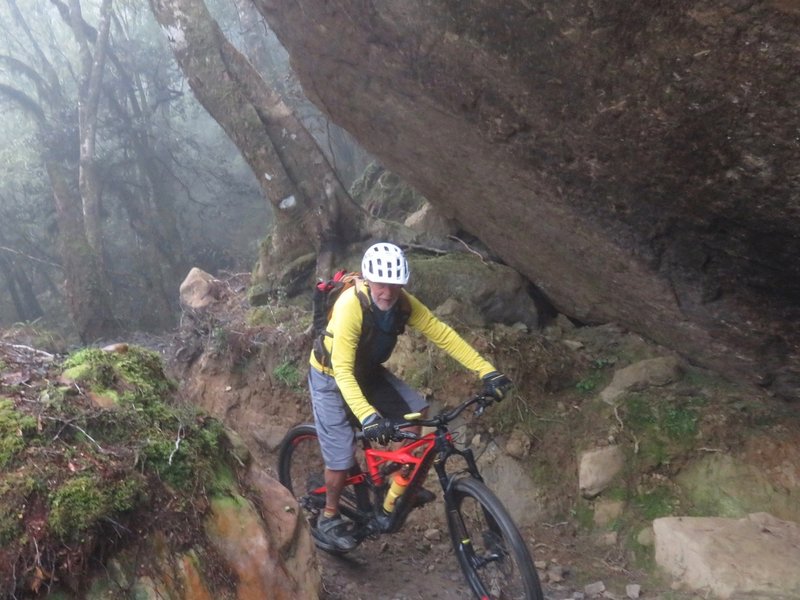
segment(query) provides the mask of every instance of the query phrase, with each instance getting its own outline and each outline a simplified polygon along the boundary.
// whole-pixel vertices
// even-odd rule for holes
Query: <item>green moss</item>
[[[215,478],[211,486],[210,493],[216,495],[222,495],[233,494],[237,488],[237,482],[233,470],[226,464],[222,463],[218,463],[215,474]]]
[[[217,420],[207,419],[195,424],[177,425],[171,435],[159,430],[150,431],[142,452],[143,467],[154,472],[169,485],[180,490],[192,490],[197,482],[212,482],[215,478],[215,472],[221,463],[220,458],[223,454],[222,449],[223,426]]]
[[[581,528],[587,530],[591,530],[594,525],[592,508],[588,501],[582,498],[579,498],[573,510],[573,516]]]
[[[698,428],[698,414],[695,408],[691,406],[668,406],[664,408],[662,417],[664,429],[670,438],[679,442],[687,442],[693,438],[697,432]]]
[[[95,474],[84,474],[68,480],[59,488],[51,493],[49,500],[50,509],[48,523],[52,531],[67,541],[77,539],[84,533],[97,525],[104,518],[109,518],[118,513],[133,509],[142,492],[142,485],[136,478],[129,478],[119,481],[105,481]]]
[[[249,310],[246,317],[247,324],[254,327],[268,327],[285,326],[289,323],[292,330],[306,330],[311,323],[312,317],[310,306],[300,306],[289,304],[277,305],[272,303],[270,304],[258,306]],[[304,300],[302,304],[308,304],[308,300]]]
[[[260,282],[253,285],[247,290],[247,297],[251,306],[264,306],[274,299],[275,295],[273,283]]]
[[[35,518],[39,553],[46,557],[66,552],[77,557],[72,573],[77,578],[83,577],[82,565],[89,565],[90,540],[106,535],[112,527],[120,531],[131,526],[131,521],[145,518],[162,510],[185,512],[187,527],[198,527],[206,494],[230,494],[237,489],[236,468],[248,458],[244,451],[235,460],[222,424],[191,405],[174,403],[174,384],[165,376],[159,355],[133,346],[123,353],[88,349],[72,354],[63,366],[78,385],[37,387],[39,402],[26,402],[17,409],[13,401],[0,396],[0,545],[26,564],[35,564],[33,542],[25,536]],[[117,401],[115,406],[101,408],[96,402],[100,393]],[[19,411],[29,409],[37,411],[33,417]],[[57,373],[47,378],[57,382]]]
[[[95,349],[82,350],[70,356],[64,365],[73,373],[80,373],[83,386],[97,394],[114,395],[118,398],[118,408],[93,414],[91,423],[77,419],[83,430],[91,429],[91,435],[95,443],[87,444],[90,452],[95,452],[95,444],[133,444],[141,467],[153,473],[175,489],[193,490],[198,482],[213,481],[216,466],[220,459],[223,428],[218,421],[206,418],[190,405],[176,406],[170,402],[176,385],[165,376],[159,354],[132,345],[126,352],[107,352]]]
[[[608,359],[599,358],[592,361],[589,370],[585,372],[575,385],[576,390],[584,394],[590,394],[606,385],[610,377],[607,368],[615,362]]]
[[[627,488],[618,486],[615,486],[608,489],[603,492],[603,497],[610,500],[627,501],[629,498],[629,494]]]
[[[165,376],[160,358],[157,353],[131,345],[125,352],[109,352],[94,348],[83,349],[69,356],[64,363],[64,375],[82,383],[90,389],[99,393],[112,389],[121,390],[123,400],[144,405],[163,400],[165,396],[171,394],[177,386]]]
[[[5,467],[13,458],[19,452],[26,446],[26,437],[36,434],[36,421],[33,417],[24,415],[16,410],[12,401],[5,398],[0,398],[0,467]]]
[[[670,463],[674,457],[690,449],[697,434],[701,407],[704,401],[698,398],[684,398],[667,400],[650,398],[643,394],[628,394],[621,405],[621,416],[627,429],[632,433],[638,447],[638,451],[635,457],[640,466],[655,466]]]
[[[646,522],[662,517],[672,515],[679,502],[670,488],[666,486],[660,486],[642,493],[634,497],[632,504]]]
[[[4,473],[0,482],[0,545],[4,545],[10,542],[20,539],[23,534],[21,523],[26,509],[29,496],[37,489],[38,485],[35,479],[23,473]]]

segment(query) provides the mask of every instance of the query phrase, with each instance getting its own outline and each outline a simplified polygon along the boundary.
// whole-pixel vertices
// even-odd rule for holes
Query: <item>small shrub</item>
[[[301,389],[302,376],[298,368],[293,363],[286,361],[279,365],[273,370],[273,374],[280,383],[286,387],[293,390],[297,390]]]

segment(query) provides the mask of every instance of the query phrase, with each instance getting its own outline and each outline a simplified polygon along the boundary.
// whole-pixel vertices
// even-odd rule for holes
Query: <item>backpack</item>
[[[334,304],[345,290],[364,281],[360,272],[349,272],[345,270],[339,270],[329,280],[321,280],[315,285],[312,302],[313,328],[314,339],[313,348],[315,358],[324,367],[330,367],[330,355],[324,344],[324,337],[333,337],[327,330],[327,326],[330,319]],[[370,300],[362,290],[357,288],[356,291],[364,316],[362,323],[362,334],[359,346],[367,344],[371,336],[374,323],[370,307]],[[403,333],[411,311],[410,305],[406,296],[402,294],[398,303],[398,309],[392,333],[396,335]]]
[[[362,281],[360,273],[343,270],[339,270],[327,281],[321,280],[315,285],[312,303],[313,315],[313,330],[315,337],[325,333],[335,302],[340,296],[342,292]],[[363,293],[357,292],[362,305],[369,304]]]

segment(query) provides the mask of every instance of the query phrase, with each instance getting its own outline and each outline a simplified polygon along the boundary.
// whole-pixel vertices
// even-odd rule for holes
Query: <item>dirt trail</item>
[[[323,552],[319,553],[323,579],[324,592],[322,598],[326,600],[410,600],[434,598],[444,600],[458,600],[472,597],[450,546],[443,519],[432,519],[421,511],[411,516],[403,531],[373,540],[369,540],[345,557],[337,557]],[[425,531],[437,529],[439,536],[430,535],[434,540],[425,539]]]
[[[473,597],[465,581],[450,544],[441,499],[413,512],[402,531],[368,541],[346,556],[336,556],[323,552],[318,553],[323,579],[323,600],[427,600],[432,598],[440,600],[465,600]],[[574,597],[571,589],[554,590],[543,584],[547,600],[560,600]],[[523,532],[531,550],[535,547],[530,532]]]
[[[322,551],[318,553],[323,582],[322,600],[469,600],[474,598],[464,579],[450,544],[441,500],[432,503],[412,513],[404,529],[395,534],[368,541],[346,556],[334,556]],[[545,600],[570,600],[576,598],[597,598],[626,599],[626,584],[641,584],[640,600],[700,600],[702,596],[672,589],[666,581],[656,589],[653,579],[640,572],[630,570],[616,549],[596,544],[593,540],[578,534],[565,523],[543,523],[540,527],[521,530],[538,568]],[[585,585],[602,581],[607,591],[597,596],[584,595]],[[563,577],[551,575],[553,565]]]

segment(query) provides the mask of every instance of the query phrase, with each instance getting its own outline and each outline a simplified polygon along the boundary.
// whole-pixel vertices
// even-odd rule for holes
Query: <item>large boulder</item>
[[[800,12],[793,2],[745,4],[720,0],[691,5],[673,0],[653,6],[571,0],[546,5],[516,0],[370,2],[311,0],[301,3],[256,0],[255,4],[281,39],[308,96],[377,158],[544,291],[560,312],[589,323],[616,321],[702,364],[741,379],[768,385],[788,399],[799,395],[800,301],[800,145],[796,136],[800,117],[800,48],[796,43]]]
[[[730,519],[715,517],[671,517],[654,520],[656,562],[679,582],[690,589],[712,594],[718,598],[767,598],[775,600],[788,600],[800,597],[800,525],[794,522],[780,520],[766,513],[756,513],[741,519]]]
[[[409,261],[412,274],[408,289],[433,310],[453,298],[474,307],[487,323],[499,322],[509,325],[520,322],[532,329],[539,327],[539,316],[536,304],[530,293],[528,282],[512,269],[504,265],[485,262],[471,254],[460,253],[430,258],[412,256]]]

